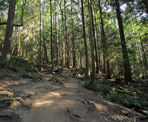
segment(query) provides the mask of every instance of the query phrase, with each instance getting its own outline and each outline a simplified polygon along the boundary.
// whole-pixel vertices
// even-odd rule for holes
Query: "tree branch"
[[[23,24],[14,24],[12,25],[18,27],[23,26]],[[3,25],[7,25],[7,22],[2,22],[1,21],[0,26]]]

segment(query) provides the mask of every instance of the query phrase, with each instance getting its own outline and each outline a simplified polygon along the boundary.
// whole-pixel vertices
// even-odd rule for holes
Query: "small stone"
[[[127,110],[122,110],[121,112],[126,115],[129,113]]]
[[[23,102],[23,99],[21,97],[17,97],[13,100],[20,102]]]
[[[148,115],[148,110],[142,110],[143,113],[147,115]]]
[[[107,121],[109,121],[109,119],[105,117],[103,118]]]
[[[30,109],[31,109],[32,105],[33,104],[22,104],[22,107],[27,110]]]

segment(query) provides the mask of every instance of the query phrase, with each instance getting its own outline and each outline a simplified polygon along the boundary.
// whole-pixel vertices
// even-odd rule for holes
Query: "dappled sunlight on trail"
[[[14,109],[21,117],[22,118],[22,122],[121,122],[125,120],[127,120],[124,122],[133,122],[134,118],[133,117],[129,118],[128,117],[121,114],[121,111],[125,109],[123,107],[103,99],[103,97],[99,94],[88,90],[83,87],[81,81],[70,76],[67,69],[63,74],[59,75],[55,75],[41,74],[44,80],[45,81],[32,82],[32,80],[28,79],[19,79],[18,81],[14,80],[11,80],[13,81],[7,79],[5,83],[1,84],[0,88],[6,90],[15,91],[14,97],[18,97],[23,98],[23,105],[19,107],[15,106]]]

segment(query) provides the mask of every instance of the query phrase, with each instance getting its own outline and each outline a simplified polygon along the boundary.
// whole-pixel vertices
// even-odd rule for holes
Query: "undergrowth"
[[[84,85],[85,87],[92,90],[97,91],[102,93],[103,97],[113,102],[115,102],[123,105],[129,108],[131,108],[137,111],[146,115],[148,115],[148,93],[147,95],[144,91],[140,90],[139,90],[138,86],[137,88],[132,87],[134,86],[127,85],[123,83],[109,81],[107,80],[98,84],[95,84],[93,88],[91,87],[93,86],[89,87],[89,82],[90,82],[89,80],[84,83]]]
[[[36,70],[33,63],[32,63],[28,60],[22,57],[18,57],[18,56],[11,55],[11,59],[10,62],[9,67],[4,67],[4,66],[1,62],[0,67],[1,71],[5,72],[9,72],[14,71],[15,72],[24,71],[31,72],[35,72]]]

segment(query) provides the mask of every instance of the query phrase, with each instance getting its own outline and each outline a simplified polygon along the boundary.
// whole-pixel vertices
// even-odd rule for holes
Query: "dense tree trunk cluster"
[[[148,30],[146,27],[148,24],[146,18],[148,11],[148,4],[147,0],[143,1],[141,7],[140,6],[141,1],[134,2],[133,0],[129,1],[118,0],[110,1],[103,1],[99,0],[95,1],[91,0],[61,0],[57,1],[53,0],[32,0],[23,2],[14,0],[10,0],[9,3],[5,2],[9,6],[7,23],[6,20],[7,8],[3,7],[0,16],[0,31],[1,29],[0,35],[2,35],[0,39],[0,50],[2,50],[1,63],[6,66],[9,66],[10,61],[10,54],[20,56],[26,57],[35,62],[42,68],[42,65],[47,64],[51,64],[52,68],[59,66],[70,68],[78,68],[82,69],[85,76],[85,78],[91,78],[91,84],[94,83],[96,74],[103,74],[107,78],[117,77],[120,78],[124,78],[126,83],[133,81],[133,79],[147,77],[148,64],[147,59],[148,54],[146,49],[148,46],[147,40],[148,36],[146,34]],[[16,25],[22,25],[23,22],[23,27],[15,26]],[[17,11],[15,11],[15,6],[17,6]],[[21,20],[21,24],[19,24],[19,20]],[[5,39],[3,37],[5,32]]]

